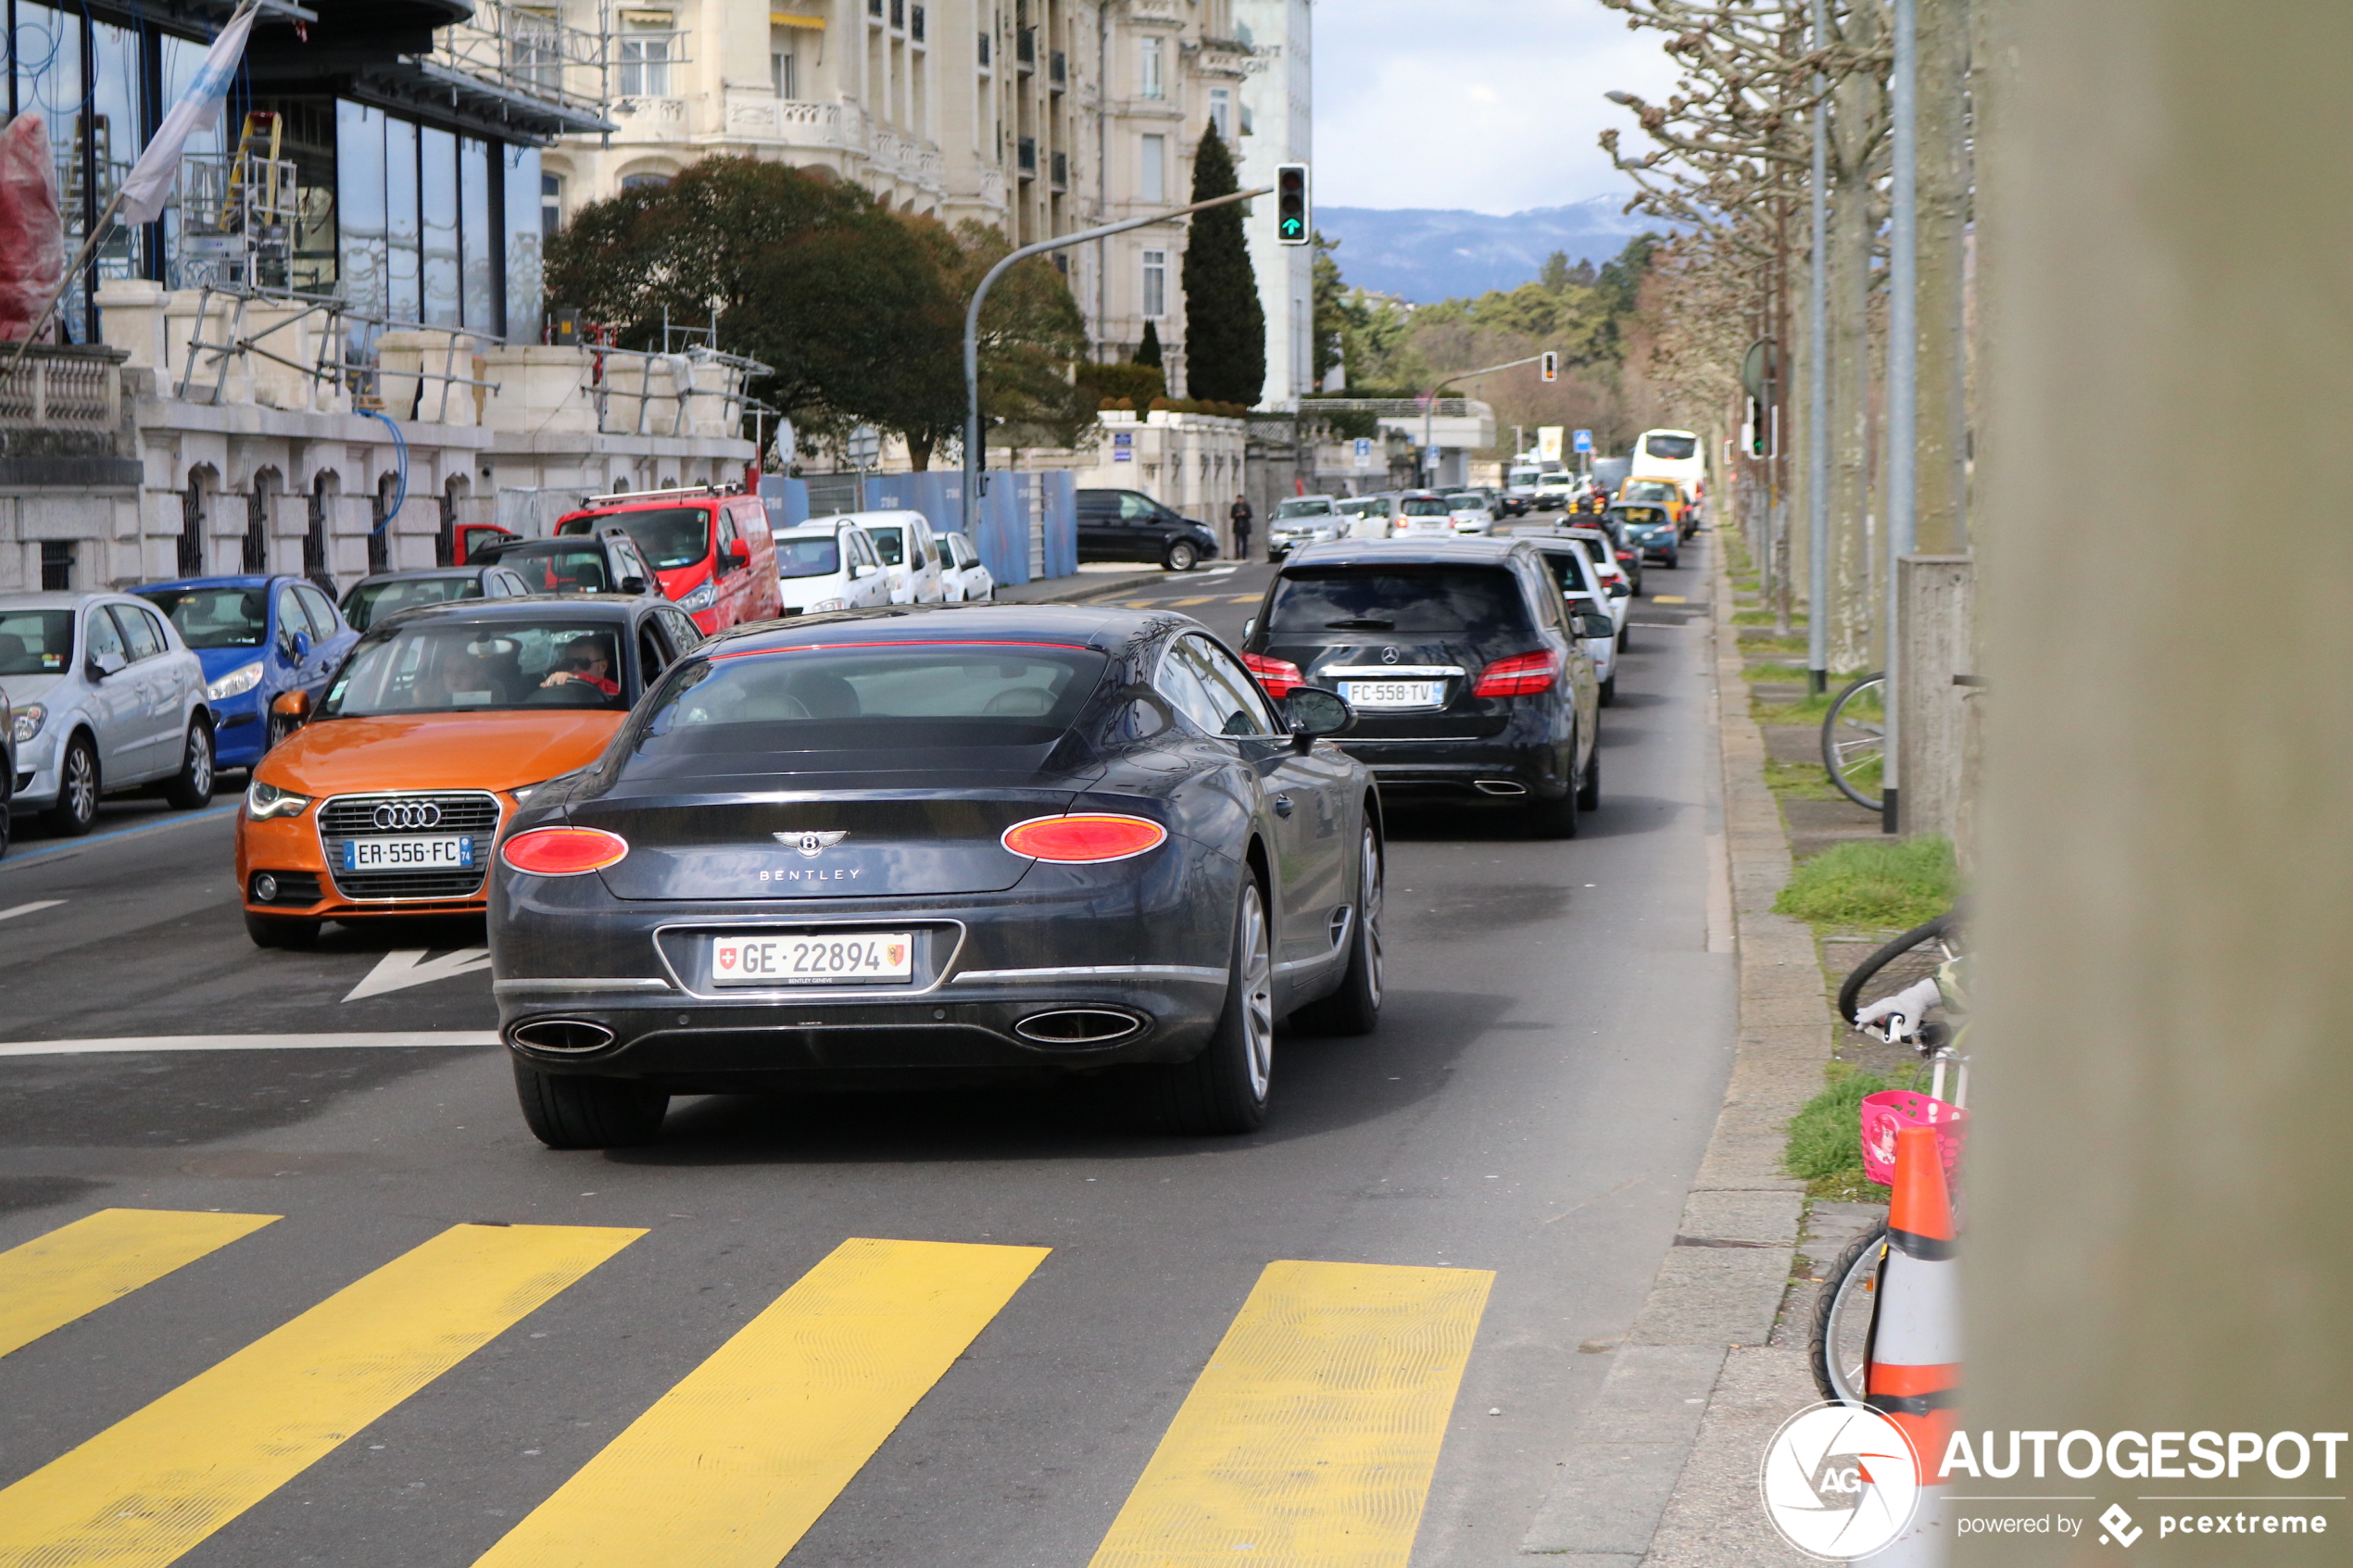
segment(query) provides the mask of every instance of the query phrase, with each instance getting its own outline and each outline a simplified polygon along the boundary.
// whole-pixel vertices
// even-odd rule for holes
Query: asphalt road
[[[1604,734],[1604,805],[1573,842],[1529,841],[1506,815],[1432,810],[1392,817],[1388,1008],[1369,1040],[1279,1039],[1273,1116],[1253,1137],[1188,1141],[1134,1131],[1108,1098],[1088,1091],[678,1101],[657,1146],[608,1155],[548,1153],[524,1133],[500,1053],[470,1044],[495,1026],[478,924],[328,932],[313,952],[259,952],[243,935],[229,866],[231,816],[118,803],[91,840],[22,839],[0,871],[0,1564],[72,1540],[89,1560],[212,1565],[747,1562],[865,1566],[1239,1561],[1292,1547],[1366,1553],[1417,1529],[1416,1564],[1510,1561],[1672,1236],[1731,1060],[1731,958],[1706,951],[1706,835],[1715,822],[1700,549],[1651,579]],[[1172,603],[1237,638],[1264,565],[1119,587],[1122,603]],[[296,1036],[300,1047],[153,1049],[252,1035]]]

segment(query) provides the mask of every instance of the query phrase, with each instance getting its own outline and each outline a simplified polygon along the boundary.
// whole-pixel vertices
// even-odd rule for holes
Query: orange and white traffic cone
[[[1950,1546],[1938,1470],[1954,1428],[1961,1367],[1958,1287],[1952,1209],[1934,1129],[1923,1126],[1897,1132],[1889,1240],[1878,1291],[1866,1381],[1868,1402],[1905,1432],[1920,1461],[1920,1494],[1913,1523],[1904,1536],[1869,1560],[1878,1568],[1944,1563]]]

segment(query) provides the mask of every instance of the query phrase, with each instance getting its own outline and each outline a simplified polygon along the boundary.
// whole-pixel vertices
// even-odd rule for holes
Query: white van
[[[1668,429],[1655,429],[1643,432],[1636,440],[1628,479],[1656,478],[1680,482],[1687,495],[1697,497],[1703,493],[1706,466],[1701,438],[1692,432]]]
[[[844,517],[832,517],[773,530],[782,609],[787,615],[882,607],[891,603],[890,581],[872,537],[856,523]]]
[[[913,510],[878,510],[840,514],[863,528],[874,540],[890,581],[891,604],[938,604],[944,602],[940,549],[926,516]]]

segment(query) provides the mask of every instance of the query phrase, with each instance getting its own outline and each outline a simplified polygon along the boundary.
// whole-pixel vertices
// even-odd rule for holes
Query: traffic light
[[[1547,383],[1556,382],[1558,378],[1558,356],[1556,351],[1543,351],[1541,360],[1541,379]]]
[[[1308,165],[1303,164],[1283,164],[1277,169],[1277,227],[1278,243],[1285,245],[1303,245],[1310,243],[1313,231],[1309,194]]]

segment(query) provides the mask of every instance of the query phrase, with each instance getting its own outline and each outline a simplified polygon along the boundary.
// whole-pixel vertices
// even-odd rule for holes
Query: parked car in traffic
[[[1497,521],[1484,495],[1475,490],[1448,493],[1446,498],[1453,532],[1460,535],[1483,535],[1491,532]]]
[[[1680,567],[1680,549],[1683,535],[1674,513],[1668,508],[1654,503],[1622,503],[1614,509],[1630,545],[1641,553],[1643,561],[1656,560],[1671,571]]]
[[[584,596],[472,601],[422,608],[380,621],[362,636],[315,706],[291,692],[273,706],[301,725],[256,766],[235,831],[235,867],[249,936],[259,947],[302,947],[315,939],[322,921],[474,912],[484,908],[483,880],[501,822],[548,779],[588,765],[602,753],[648,681],[704,640],[685,609],[655,596]]]
[[[652,1137],[673,1093],[976,1083],[1115,1070],[1176,1131],[1239,1134],[1261,1124],[1272,1087],[1278,1019],[1336,1035],[1369,1033],[1380,1004],[1383,841],[1379,801],[1366,769],[1324,739],[1350,724],[1348,705],[1327,690],[1271,701],[1231,652],[1188,617],[1086,608],[1002,606],[862,613],[723,634],[668,673],[630,719],[600,766],[560,780],[514,815],[493,868],[488,924],[500,1012],[526,1123],[553,1148],[610,1147]]]
[[[944,603],[978,603],[994,602],[996,582],[970,539],[959,532],[937,535],[943,556],[941,570]]]
[[[49,830],[68,836],[87,834],[94,824],[101,795],[155,784],[175,809],[195,809],[209,803],[214,779],[214,724],[207,701],[205,668],[153,604],[127,594],[31,592],[0,595],[0,679],[6,683],[17,770],[7,808],[14,812],[41,812]]]
[[[1321,545],[1297,551],[1273,579],[1244,638],[1244,660],[1273,696],[1304,685],[1333,687],[1351,705],[1358,721],[1340,744],[1372,769],[1385,798],[1508,799],[1525,807],[1533,831],[1565,837],[1575,833],[1578,813],[1598,806],[1597,680],[1583,641],[1599,633],[1597,618],[1570,619],[1554,572],[1530,541],[1501,538]]]
[[[940,552],[927,517],[913,510],[875,510],[839,514],[865,530],[874,542],[888,579],[890,604],[937,604],[944,601]]]
[[[1609,608],[1610,600],[1595,569],[1588,543],[1564,534],[1549,533],[1529,536],[1559,583],[1569,617],[1580,631],[1586,653],[1594,664],[1599,707],[1614,706],[1618,620]]]
[[[772,530],[784,616],[883,607],[892,602],[891,580],[871,533],[846,516],[834,516]]]
[[[704,485],[650,492],[618,494],[594,498],[585,508],[558,520],[557,535],[595,534],[614,524],[625,531],[656,573],[661,593],[688,613],[705,633],[740,623],[774,619],[782,609],[770,525],[762,501],[735,486]]]
[[[1450,538],[1455,535],[1452,505],[1444,495],[1433,491],[1408,491],[1400,496],[1390,537],[1434,538]]]
[[[1077,493],[1077,554],[1080,561],[1157,561],[1169,571],[1189,571],[1202,561],[1215,558],[1219,551],[1217,536],[1205,523],[1182,516],[1134,489],[1078,489]]]
[[[296,576],[251,576],[185,579],[143,586],[135,592],[158,608],[202,664],[206,681],[204,697],[212,718],[215,768],[249,768],[287,732],[285,721],[271,717],[270,707],[285,691],[302,690],[315,699],[358,635],[321,588]]]
[[[1617,645],[1621,653],[1630,647],[1630,616],[1637,589],[1610,534],[1599,527],[1580,522],[1578,526],[1561,529],[1562,535],[1582,541],[1588,547],[1598,578],[1603,586],[1606,605],[1617,624]]]
[[[1279,561],[1300,545],[1328,541],[1347,534],[1351,521],[1332,496],[1319,495],[1281,499],[1268,525],[1267,539],[1269,559]]]
[[[661,594],[659,578],[628,532],[618,524],[535,540],[500,541],[476,547],[475,558],[508,568],[522,580],[530,593],[546,595],[611,594]]]
[[[1563,509],[1580,491],[1583,485],[1577,476],[1565,472],[1551,472],[1541,475],[1536,482],[1533,499],[1534,508],[1548,511]]]
[[[367,631],[376,620],[419,606],[472,599],[521,596],[533,591],[521,575],[503,566],[479,564],[377,573],[362,578],[346,590],[339,608],[346,623],[355,633]]]

